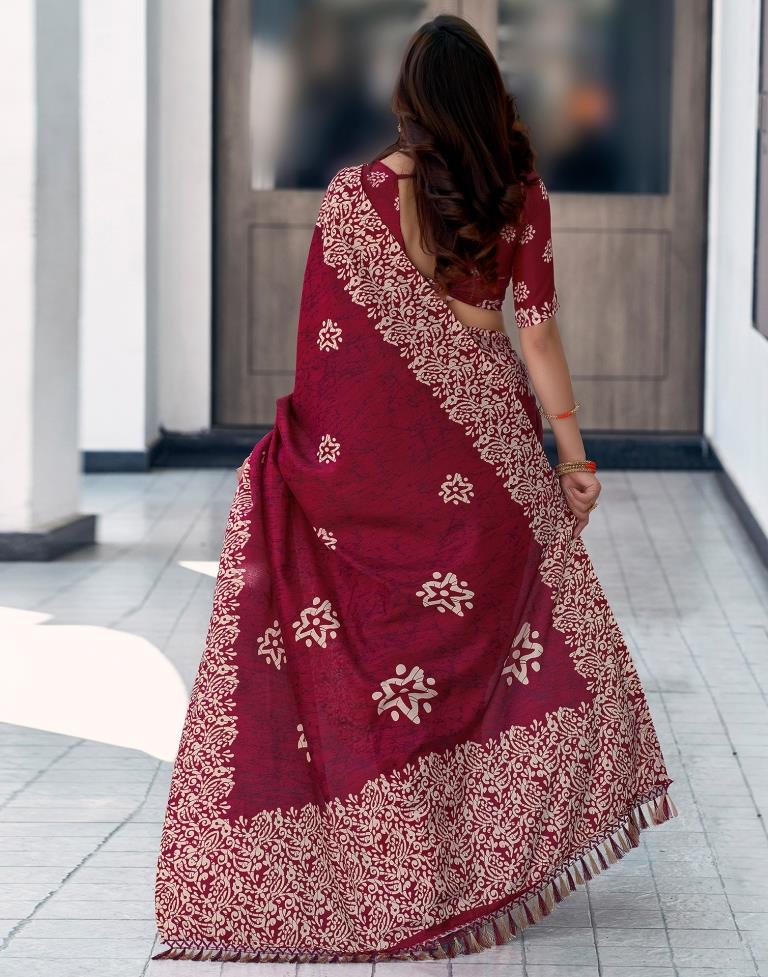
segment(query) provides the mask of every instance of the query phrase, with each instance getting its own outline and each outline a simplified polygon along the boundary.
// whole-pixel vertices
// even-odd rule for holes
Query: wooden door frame
[[[695,348],[680,344],[667,327],[664,339],[667,344],[666,370],[679,377],[678,387],[688,388],[696,383],[697,395],[688,407],[688,420],[678,431],[665,433],[668,438],[697,438],[703,430],[707,198],[708,152],[704,149],[701,171],[693,187],[684,163],[709,143],[709,84],[712,0],[675,0],[670,151],[669,192],[663,195],[645,194],[634,202],[650,225],[664,220],[699,230],[687,252],[669,256],[678,281],[671,284],[670,302],[682,301],[699,319],[699,340]],[[223,31],[249,6],[237,0],[221,0],[214,8],[214,118],[212,297],[211,416],[213,428],[240,431],[253,430],[255,425],[223,424],[220,419],[219,394],[222,381],[221,343],[222,295],[230,285],[225,279],[236,263],[228,259],[238,244],[232,235],[222,234],[222,212],[237,205],[238,187],[251,178],[242,170],[249,157],[247,152],[235,152],[234,166],[238,169],[237,181],[221,179],[223,154],[227,147],[249,136],[243,126],[219,111],[224,87],[232,88],[245,84],[238,97],[247,104],[247,81],[236,72],[219,70]],[[622,194],[611,199],[599,194],[554,194],[553,207],[556,233],[589,226],[598,230],[609,222],[611,209]],[[496,6],[493,0],[456,0],[439,6],[444,10],[452,9],[477,23],[482,32],[488,34],[491,18],[489,12]],[[674,124],[694,95],[706,99],[703,110],[704,128]],[[282,204],[281,194],[316,196],[318,204],[321,191],[270,191],[274,196],[272,207],[265,200],[265,210],[278,217]],[[697,290],[685,286],[686,273],[694,259],[699,265],[701,287]],[[628,433],[619,428],[615,432],[599,428],[593,436],[612,437]],[[641,437],[654,439],[656,433],[643,429]],[[250,36],[249,31],[240,31],[245,44]],[[574,379],[589,379],[586,374],[575,374]],[[690,45],[706,45],[706,50],[694,49]]]

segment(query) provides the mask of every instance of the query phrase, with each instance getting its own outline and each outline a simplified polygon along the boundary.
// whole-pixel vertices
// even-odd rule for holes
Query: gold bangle
[[[585,459],[583,460],[577,460],[558,463],[554,468],[556,475],[560,475],[580,471],[587,471],[593,473],[597,470],[597,465],[595,461]]]
[[[538,407],[540,413],[549,420],[560,419],[564,419],[573,414],[579,409],[580,405],[578,402],[575,402],[572,408],[567,411],[558,413],[549,413],[544,410],[543,405],[539,404]]]

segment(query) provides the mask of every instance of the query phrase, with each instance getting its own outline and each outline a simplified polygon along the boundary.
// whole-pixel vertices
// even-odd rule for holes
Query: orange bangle
[[[554,471],[558,476],[564,474],[579,471],[588,471],[594,474],[597,469],[597,465],[595,461],[589,460],[575,460],[573,461],[561,462],[554,467]]]
[[[559,413],[549,413],[544,410],[541,404],[538,407],[541,414],[550,420],[559,419],[563,419],[575,413],[579,409],[580,405],[578,402],[575,402],[573,407],[567,411]]]

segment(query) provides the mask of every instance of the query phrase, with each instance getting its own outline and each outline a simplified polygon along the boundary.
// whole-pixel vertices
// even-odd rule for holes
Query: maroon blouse
[[[526,196],[519,228],[509,224],[502,227],[497,245],[499,275],[495,286],[490,286],[470,276],[455,284],[449,297],[484,309],[501,310],[510,281],[512,285],[516,325],[521,328],[538,324],[556,313],[559,303],[555,286],[549,196],[545,184],[536,172],[532,171],[535,182],[525,187]],[[412,174],[399,174],[382,161],[363,164],[363,174],[380,214],[405,251],[399,216],[398,179],[412,176]]]

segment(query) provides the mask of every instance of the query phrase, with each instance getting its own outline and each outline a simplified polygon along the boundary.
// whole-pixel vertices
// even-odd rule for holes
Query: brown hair
[[[496,281],[496,241],[502,225],[519,223],[528,175],[535,163],[527,129],[518,118],[515,98],[506,91],[499,68],[488,46],[468,22],[453,15],[440,15],[420,27],[410,40],[403,58],[391,105],[400,125],[400,138],[378,156],[377,160],[398,149],[413,160],[418,221],[423,249],[436,257],[435,282],[446,293],[456,281],[474,272],[486,284]]]

